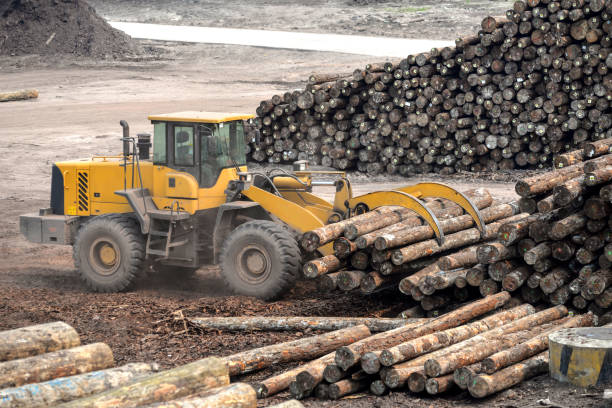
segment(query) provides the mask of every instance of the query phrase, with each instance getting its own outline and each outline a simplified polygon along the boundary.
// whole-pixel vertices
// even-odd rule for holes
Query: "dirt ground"
[[[30,244],[19,235],[18,215],[48,206],[51,163],[55,161],[120,151],[120,119],[127,119],[133,133],[153,130],[145,117],[149,114],[186,110],[239,111],[253,112],[259,101],[277,93],[303,86],[302,80],[314,71],[348,71],[372,61],[372,57],[217,45],[140,42],[149,53],[138,58],[100,61],[62,56],[0,57],[0,91],[36,87],[41,93],[37,100],[0,104],[0,169],[3,173],[0,208],[5,220],[0,226],[0,330],[61,319],[77,328],[84,344],[103,340],[112,347],[118,365],[136,361],[156,361],[166,368],[211,355],[222,355],[305,336],[311,333],[236,333],[184,331],[182,323],[173,320],[173,312],[180,310],[186,315],[300,315],[391,316],[412,305],[398,295],[381,295],[365,298],[347,295],[317,295],[311,282],[302,282],[282,300],[269,303],[225,293],[216,268],[203,268],[192,278],[145,274],[130,292],[118,294],[90,294],[78,279],[71,257],[71,248]],[[421,13],[443,31],[456,28],[437,19],[467,9],[473,18],[464,22],[467,30],[483,16],[506,8],[508,3],[486,2],[477,7],[455,1],[451,14],[443,1],[422,12],[396,13],[340,1],[312,2],[293,10],[295,20],[286,11],[286,2],[232,2],[236,7],[222,7],[224,2],[206,2],[212,8],[199,13],[191,12],[200,2],[95,1],[90,2],[105,16],[112,19],[234,26],[319,31],[324,28],[343,33],[360,32],[362,25],[394,35],[416,36],[415,26],[408,21]],[[484,401],[473,401],[465,392],[442,398],[431,398],[399,392],[380,398],[364,395],[338,401],[305,400],[307,406],[333,407],[460,406],[533,407],[543,405],[537,401],[549,398],[560,406],[603,407],[600,390],[580,390],[556,385],[544,375]],[[351,174],[356,194],[426,180],[442,181],[461,189],[484,186],[505,200],[514,198],[513,182],[525,173],[514,172],[478,175],[456,175],[442,179],[430,174],[411,179],[382,177],[373,179]],[[388,25],[373,18],[387,13],[407,26]],[[260,379],[274,373],[269,369],[240,379],[246,381]],[[389,3],[378,7],[415,7],[414,3]],[[263,407],[288,396],[284,394],[259,403]],[[334,192],[322,188],[316,192],[329,199]],[[461,33],[462,25],[450,34],[452,39]],[[316,26],[303,25],[316,20]]]

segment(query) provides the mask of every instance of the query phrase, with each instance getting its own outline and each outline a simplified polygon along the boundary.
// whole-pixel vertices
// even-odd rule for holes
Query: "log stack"
[[[432,172],[446,174],[461,171],[494,171],[498,169],[543,168],[576,160],[578,156],[558,157],[565,152],[580,151],[585,143],[612,137],[612,119],[609,106],[612,78],[608,71],[612,66],[610,30],[612,11],[612,3],[604,0],[552,1],[520,0],[501,18],[486,17],[482,22],[482,28],[476,35],[456,40],[456,45],[408,57],[397,62],[372,63],[350,74],[311,75],[305,89],[274,96],[257,107],[255,125],[261,135],[254,131],[248,133],[250,160],[257,162],[285,163],[306,159],[314,164],[361,171],[372,175],[382,173],[407,175]]]
[[[344,232],[328,225],[320,229],[336,229],[334,247],[351,248],[329,256],[337,261],[332,267],[320,269],[316,275],[306,273],[307,268],[318,268],[322,260],[316,259],[305,265],[305,276],[319,278],[321,289],[344,288],[337,283],[340,277],[354,281],[344,289],[356,291],[358,283],[362,294],[398,287],[400,292],[419,302],[423,311],[433,317],[462,302],[506,290],[518,299],[533,304],[566,305],[580,312],[591,311],[598,315],[606,314],[612,304],[612,154],[605,154],[612,150],[612,138],[586,144],[580,155],[574,152],[559,156],[564,162],[573,164],[521,180],[516,185],[516,192],[521,198],[516,202],[505,204],[487,202],[474,191],[466,193],[480,204],[482,216],[487,224],[486,234],[482,237],[468,215],[456,215],[433,209],[443,220],[439,223],[446,234],[444,245],[438,245],[429,226],[403,226],[404,221],[351,237],[354,245],[335,245],[346,240],[347,225],[360,226],[361,219],[356,217],[343,221]],[[305,233],[306,238],[321,232]],[[357,269],[361,273],[355,273],[349,269]]]
[[[339,348],[334,352],[253,385],[259,398],[265,398],[287,389],[293,398],[302,399],[311,396],[323,399],[337,399],[353,393],[367,391],[380,396],[391,390],[400,390],[438,394],[454,390],[466,389],[474,396],[480,398],[510,387],[548,370],[548,335],[560,329],[593,326],[597,318],[591,313],[569,317],[566,306],[555,306],[538,312],[529,304],[514,306],[509,293],[503,291],[462,306],[442,316],[419,323],[378,333]]]

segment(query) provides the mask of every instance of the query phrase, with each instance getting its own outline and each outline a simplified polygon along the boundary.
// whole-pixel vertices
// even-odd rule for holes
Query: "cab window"
[[[194,142],[193,127],[189,126],[174,126],[174,163],[178,166],[194,166]]]
[[[153,153],[153,163],[158,164],[165,164],[167,161],[166,153],[167,155],[167,148],[166,123],[155,123],[154,126]]]

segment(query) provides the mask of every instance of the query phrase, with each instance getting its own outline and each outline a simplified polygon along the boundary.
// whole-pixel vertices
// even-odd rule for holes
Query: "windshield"
[[[234,121],[217,124],[209,124],[203,125],[212,131],[212,136],[207,132],[201,132],[201,187],[210,187],[214,185],[220,173],[223,168],[233,167],[236,165],[241,166],[246,164],[246,160],[244,128],[242,121]]]

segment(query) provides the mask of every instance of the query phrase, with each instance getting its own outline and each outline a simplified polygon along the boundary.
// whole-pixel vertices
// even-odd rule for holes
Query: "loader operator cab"
[[[241,167],[246,165],[246,144],[243,120],[251,119],[248,115],[217,114],[202,112],[179,112],[171,114],[150,116],[154,127],[153,150],[153,164],[166,166],[176,170],[191,174],[198,182],[200,188],[210,188],[215,185],[223,169]]]

